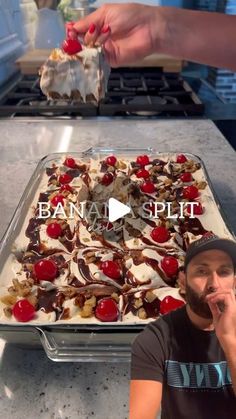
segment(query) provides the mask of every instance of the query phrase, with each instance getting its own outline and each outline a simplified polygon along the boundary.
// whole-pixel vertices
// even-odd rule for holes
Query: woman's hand
[[[115,67],[127,64],[132,63],[156,51],[160,52],[162,48],[162,43],[165,38],[164,34],[165,30],[165,20],[162,14],[162,8],[142,5],[140,4],[130,3],[121,5],[117,4],[104,5],[93,13],[75,23],[74,26],[79,36],[83,36],[86,45],[103,45],[107,60],[111,66]]]
[[[80,35],[84,36],[85,44],[103,43],[107,59],[111,66],[118,66],[132,63],[154,52],[164,53],[175,58],[197,62],[217,67],[226,68],[236,71],[236,51],[235,47],[236,27],[236,16],[223,14],[189,10],[171,7],[148,6],[134,3],[128,4],[107,4],[85,18],[75,23],[75,27]],[[224,36],[222,36],[222,28],[224,28]]]

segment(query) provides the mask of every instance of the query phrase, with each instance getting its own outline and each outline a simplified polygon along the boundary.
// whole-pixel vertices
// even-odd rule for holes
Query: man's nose
[[[212,272],[210,276],[209,275],[208,286],[208,291],[213,292],[217,291],[220,286],[219,281],[219,277],[217,273],[218,272]]]

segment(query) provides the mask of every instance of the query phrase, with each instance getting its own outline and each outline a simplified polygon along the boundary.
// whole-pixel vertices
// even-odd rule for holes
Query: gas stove
[[[200,99],[190,86],[188,82],[182,78],[179,74],[173,73],[165,73],[160,69],[151,67],[141,68],[127,68],[112,69],[108,84],[108,91],[105,98],[97,105],[93,103],[81,103],[73,100],[68,102],[64,100],[55,101],[47,100],[40,90],[39,84],[39,80],[37,76],[18,76],[13,83],[9,83],[8,86],[0,98],[0,117],[25,117],[29,116],[61,118],[92,117],[96,116],[111,117],[134,117],[138,116],[145,117],[189,117],[200,116],[204,114],[204,105]]]

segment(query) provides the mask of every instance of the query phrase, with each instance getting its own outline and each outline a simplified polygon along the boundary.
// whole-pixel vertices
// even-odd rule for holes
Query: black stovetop
[[[152,116],[171,117],[183,117],[200,116],[204,114],[204,105],[200,99],[190,86],[188,82],[182,78],[179,74],[173,73],[163,73],[161,69],[153,68],[124,68],[120,69],[112,69],[108,85],[108,91],[105,98],[97,105],[90,103],[80,103],[76,101],[69,101],[64,100],[54,101],[47,100],[40,90],[39,83],[39,79],[35,76],[21,76],[11,85],[0,98],[0,117],[38,116],[55,117],[75,117],[80,116],[84,117],[103,116],[141,116],[148,117]]]

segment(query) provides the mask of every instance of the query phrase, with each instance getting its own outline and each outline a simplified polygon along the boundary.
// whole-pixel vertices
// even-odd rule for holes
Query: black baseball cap
[[[192,259],[194,257],[198,254],[204,251],[211,250],[221,250],[228,254],[231,258],[233,262],[235,269],[236,267],[236,242],[232,240],[224,238],[220,238],[212,233],[206,233],[199,239],[190,244],[188,248],[186,253],[184,266],[184,270],[186,270],[187,266]]]

